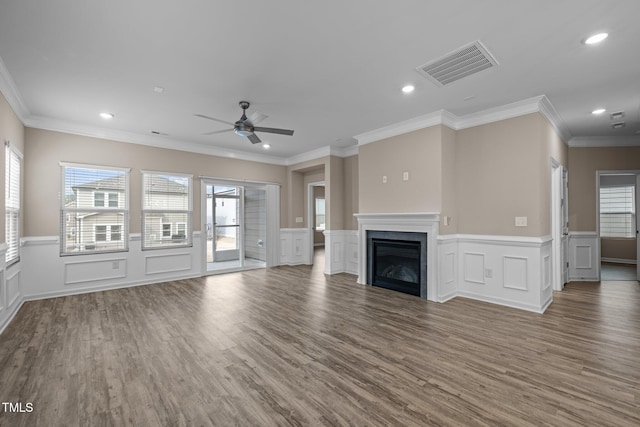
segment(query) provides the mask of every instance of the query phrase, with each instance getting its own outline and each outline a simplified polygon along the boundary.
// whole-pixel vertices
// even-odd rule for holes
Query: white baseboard
[[[0,334],[2,334],[6,328],[8,326],[19,311],[26,300],[22,297],[19,297],[19,299],[18,303],[13,306],[10,311],[3,316],[4,319],[0,325]]]
[[[527,304],[517,301],[496,297],[471,293],[462,291],[456,296],[470,299],[504,306],[512,308],[517,309],[533,312],[538,314],[542,314],[546,309],[550,305],[551,301],[542,306],[533,305]]]
[[[84,294],[89,293],[128,288],[133,287],[158,284],[172,281],[183,280],[200,277],[200,274],[193,274],[191,275],[169,277],[164,277],[160,280],[154,281],[137,281],[114,283],[96,286],[79,287],[61,290],[28,295],[23,296],[25,301],[30,301],[53,298]]]

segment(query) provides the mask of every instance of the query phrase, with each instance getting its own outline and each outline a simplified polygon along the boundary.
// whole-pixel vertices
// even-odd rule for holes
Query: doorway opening
[[[203,190],[202,207],[206,237],[204,243],[205,273],[211,274],[261,268],[274,265],[272,258],[277,251],[267,245],[267,242],[273,240],[274,233],[269,231],[269,226],[277,227],[277,223],[272,225],[274,215],[279,215],[279,211],[268,213],[279,200],[275,201],[273,196],[280,194],[269,189],[267,185],[240,183],[229,181],[215,181],[203,180]]]
[[[640,207],[640,171],[597,171],[597,226],[599,249],[599,274],[600,280],[624,281],[633,281],[640,280],[640,242],[638,238],[638,232],[639,228],[637,214]]]
[[[310,182],[307,188],[307,222],[309,230],[311,236],[310,241],[311,246],[310,251],[310,264],[315,264],[315,260],[319,258],[324,258],[325,238],[324,234],[326,227],[326,209],[325,186],[324,181]]]

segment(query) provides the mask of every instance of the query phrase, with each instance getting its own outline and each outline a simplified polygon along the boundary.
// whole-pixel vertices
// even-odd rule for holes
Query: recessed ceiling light
[[[269,149],[271,147],[270,144],[263,144],[263,148],[265,149]]]
[[[608,33],[599,33],[586,38],[583,42],[584,44],[589,45],[600,43],[608,37]]]
[[[103,112],[99,114],[101,118],[108,120],[108,119],[112,119],[114,116],[114,114],[105,112]]]
[[[606,110],[607,109],[601,108],[597,109],[596,109],[592,111],[592,114],[597,115],[603,114]]]
[[[407,85],[402,88],[402,92],[406,93],[410,93],[414,91],[415,87],[412,85]]]

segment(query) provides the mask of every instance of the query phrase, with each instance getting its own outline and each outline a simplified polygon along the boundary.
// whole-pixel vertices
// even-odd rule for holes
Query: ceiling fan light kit
[[[259,137],[255,134],[255,131],[268,133],[272,133],[291,136],[295,132],[292,130],[262,127],[257,127],[254,125],[268,117],[266,115],[259,113],[255,113],[248,119],[246,115],[246,110],[250,107],[250,103],[247,101],[240,101],[239,104],[243,111],[241,118],[233,124],[233,128],[220,131],[207,132],[206,135],[225,132],[233,130],[237,135],[248,138],[251,143],[256,144],[262,142]],[[231,125],[231,123],[226,121],[200,114],[196,114],[196,116],[207,119]]]

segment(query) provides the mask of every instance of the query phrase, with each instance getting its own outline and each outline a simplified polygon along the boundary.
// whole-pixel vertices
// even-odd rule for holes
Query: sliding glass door
[[[212,218],[212,235],[211,244],[212,262],[219,262],[239,260],[240,258],[242,237],[242,187],[236,187],[213,185],[212,188],[211,206]]]

